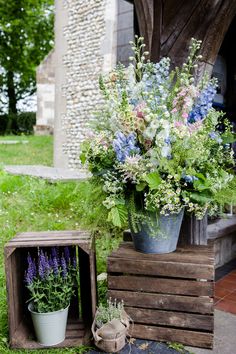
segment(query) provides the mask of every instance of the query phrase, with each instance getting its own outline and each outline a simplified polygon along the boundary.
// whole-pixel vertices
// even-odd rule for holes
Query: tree
[[[54,11],[53,0],[0,0],[0,75],[1,99],[6,98],[4,103],[8,108],[8,114],[17,113],[17,101],[31,95],[36,91],[36,68],[42,60],[48,53],[52,47],[54,34],[53,28],[54,24]]]

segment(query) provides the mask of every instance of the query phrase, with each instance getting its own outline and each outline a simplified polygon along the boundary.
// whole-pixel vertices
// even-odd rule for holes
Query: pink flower
[[[188,113],[184,112],[183,111],[182,116],[185,120],[186,119],[188,118]]]
[[[179,127],[183,126],[183,122],[179,121],[176,121],[175,123],[175,127]]]

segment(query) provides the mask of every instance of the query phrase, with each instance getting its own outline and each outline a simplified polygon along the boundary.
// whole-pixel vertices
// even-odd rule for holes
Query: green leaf
[[[206,177],[201,173],[196,173],[195,176],[200,180],[205,181],[206,179]]]
[[[86,163],[86,154],[85,153],[81,153],[80,156],[80,160],[83,165]]]
[[[151,173],[145,176],[144,180],[148,183],[149,188],[152,190],[158,189],[159,186],[162,180],[159,174],[160,173],[154,172]]]
[[[124,225],[127,220],[127,210],[125,206],[123,205],[117,205],[117,206],[112,208],[109,213],[108,216],[108,221],[112,222],[114,226],[120,227],[120,228]]]
[[[197,193],[199,192],[192,192],[191,194],[190,192],[190,197],[193,201],[201,204],[206,204],[204,203],[210,202],[212,201],[212,197],[211,193],[207,192]]]
[[[226,132],[222,134],[221,135],[221,136],[223,144],[232,143],[236,141],[236,133]]]
[[[139,192],[144,190],[147,185],[147,183],[143,182],[142,182],[137,185],[136,186],[136,190],[139,191]]]

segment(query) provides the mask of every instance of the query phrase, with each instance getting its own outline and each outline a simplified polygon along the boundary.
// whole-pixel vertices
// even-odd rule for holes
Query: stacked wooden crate
[[[134,325],[131,333],[131,337],[163,341],[178,342],[192,346],[212,348],[213,344],[214,318],[213,296],[214,292],[214,257],[212,248],[207,246],[185,246],[170,254],[152,255],[139,253],[134,250],[132,243],[125,242],[108,257],[108,295],[119,300],[124,300],[127,312],[134,321]]]

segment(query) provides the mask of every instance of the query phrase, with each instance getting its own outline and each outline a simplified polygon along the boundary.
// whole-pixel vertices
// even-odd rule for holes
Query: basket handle
[[[97,334],[95,330],[95,320],[96,316],[95,316],[91,329],[93,336],[95,341],[98,342],[102,340],[103,339],[99,336]]]

